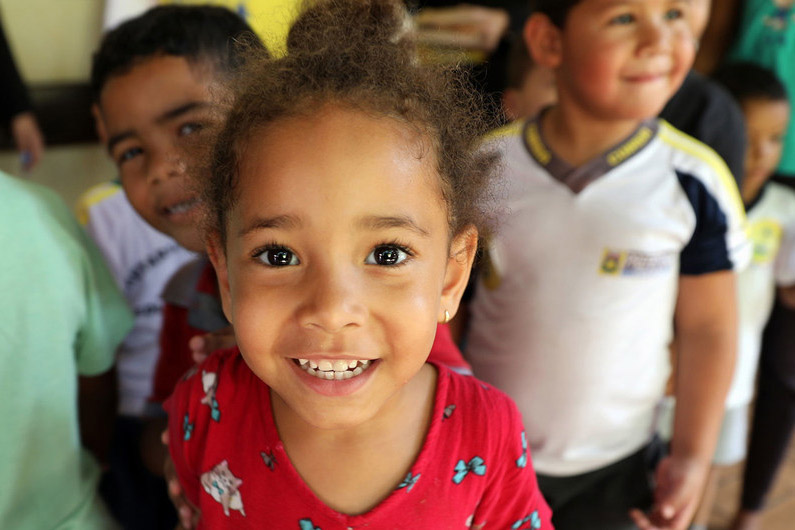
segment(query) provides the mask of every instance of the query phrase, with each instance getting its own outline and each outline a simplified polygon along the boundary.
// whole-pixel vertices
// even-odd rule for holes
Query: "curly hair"
[[[394,119],[419,131],[435,151],[442,193],[447,205],[451,233],[456,234],[469,225],[475,225],[483,234],[489,227],[487,209],[483,204],[496,161],[496,155],[481,148],[481,137],[492,127],[495,114],[485,112],[482,101],[460,68],[422,65],[418,62],[405,8],[397,0],[326,0],[310,4],[299,17],[289,33],[286,56],[275,60],[251,50],[234,86],[234,103],[225,127],[217,140],[213,158],[211,176],[202,187],[208,214],[209,230],[224,239],[228,213],[234,206],[239,195],[237,186],[242,157],[247,143],[255,135],[275,122],[286,118],[313,115],[328,105],[336,105]]]

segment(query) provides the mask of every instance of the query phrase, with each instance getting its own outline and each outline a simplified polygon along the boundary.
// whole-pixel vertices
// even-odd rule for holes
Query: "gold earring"
[[[448,310],[445,310],[444,313],[444,318],[443,323],[445,324],[449,323],[449,322],[451,318],[449,313]]]

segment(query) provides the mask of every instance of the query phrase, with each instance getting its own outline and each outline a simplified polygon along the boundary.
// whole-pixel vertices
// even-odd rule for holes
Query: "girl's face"
[[[772,100],[755,98],[746,100],[742,103],[742,107],[747,129],[747,143],[744,176],[742,180],[741,193],[743,200],[746,204],[752,201],[758,194],[763,185],[774,173],[781,159],[786,131],[788,126],[790,113],[790,104],[785,100]]]
[[[474,229],[450,243],[447,210],[441,192],[433,151],[409,128],[395,120],[329,106],[310,118],[286,118],[253,135],[245,149],[239,176],[239,201],[229,215],[225,253],[211,242],[210,253],[218,272],[225,313],[234,326],[239,347],[249,366],[297,416],[317,428],[342,428],[360,425],[399,400],[400,392],[424,365],[434,339],[436,325],[447,309],[453,315],[467,280],[477,237]]]

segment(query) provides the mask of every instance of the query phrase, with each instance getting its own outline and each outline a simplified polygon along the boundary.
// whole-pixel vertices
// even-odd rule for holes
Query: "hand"
[[[421,44],[433,46],[448,46],[489,53],[493,51],[506,31],[510,21],[508,13],[501,9],[462,4],[456,6],[441,8],[426,8],[419,12],[414,19],[417,28],[416,35]]]
[[[22,159],[22,166],[24,171],[29,171],[39,163],[44,151],[44,139],[34,116],[31,112],[23,112],[13,117],[10,124],[11,133],[15,144],[21,155]]]
[[[177,511],[179,522],[178,530],[189,530],[195,528],[198,522],[200,514],[199,510],[186,498],[179,482],[173,462],[168,451],[164,463],[164,474],[167,484],[168,495]],[[162,434],[161,439],[164,445],[168,446],[169,440],[168,430],[164,430]]]
[[[695,459],[688,459],[672,455],[662,460],[656,471],[655,503],[650,513],[645,514],[639,510],[631,510],[630,515],[641,530],[685,530],[689,526],[700,501],[709,471],[710,463]]]
[[[234,334],[233,327],[229,326],[218,331],[199,336],[192,337],[189,342],[189,348],[191,349],[193,360],[198,364],[202,362],[214,351],[233,347],[237,344]]]

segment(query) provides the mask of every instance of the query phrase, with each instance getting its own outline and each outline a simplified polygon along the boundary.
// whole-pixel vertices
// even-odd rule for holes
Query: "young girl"
[[[300,16],[289,36],[287,56],[278,60],[252,59],[237,87],[236,103],[217,145],[213,174],[205,192],[211,220],[207,247],[218,274],[225,313],[234,327],[239,349],[217,352],[181,383],[168,403],[171,455],[187,498],[201,510],[200,528],[377,529],[551,528],[549,510],[538,490],[519,414],[512,402],[496,389],[427,361],[437,324],[454,315],[468,278],[482,220],[480,204],[495,159],[476,150],[484,124],[476,116],[477,103],[453,71],[433,72],[418,64],[404,30],[405,11],[390,0],[341,0],[317,4]]]

